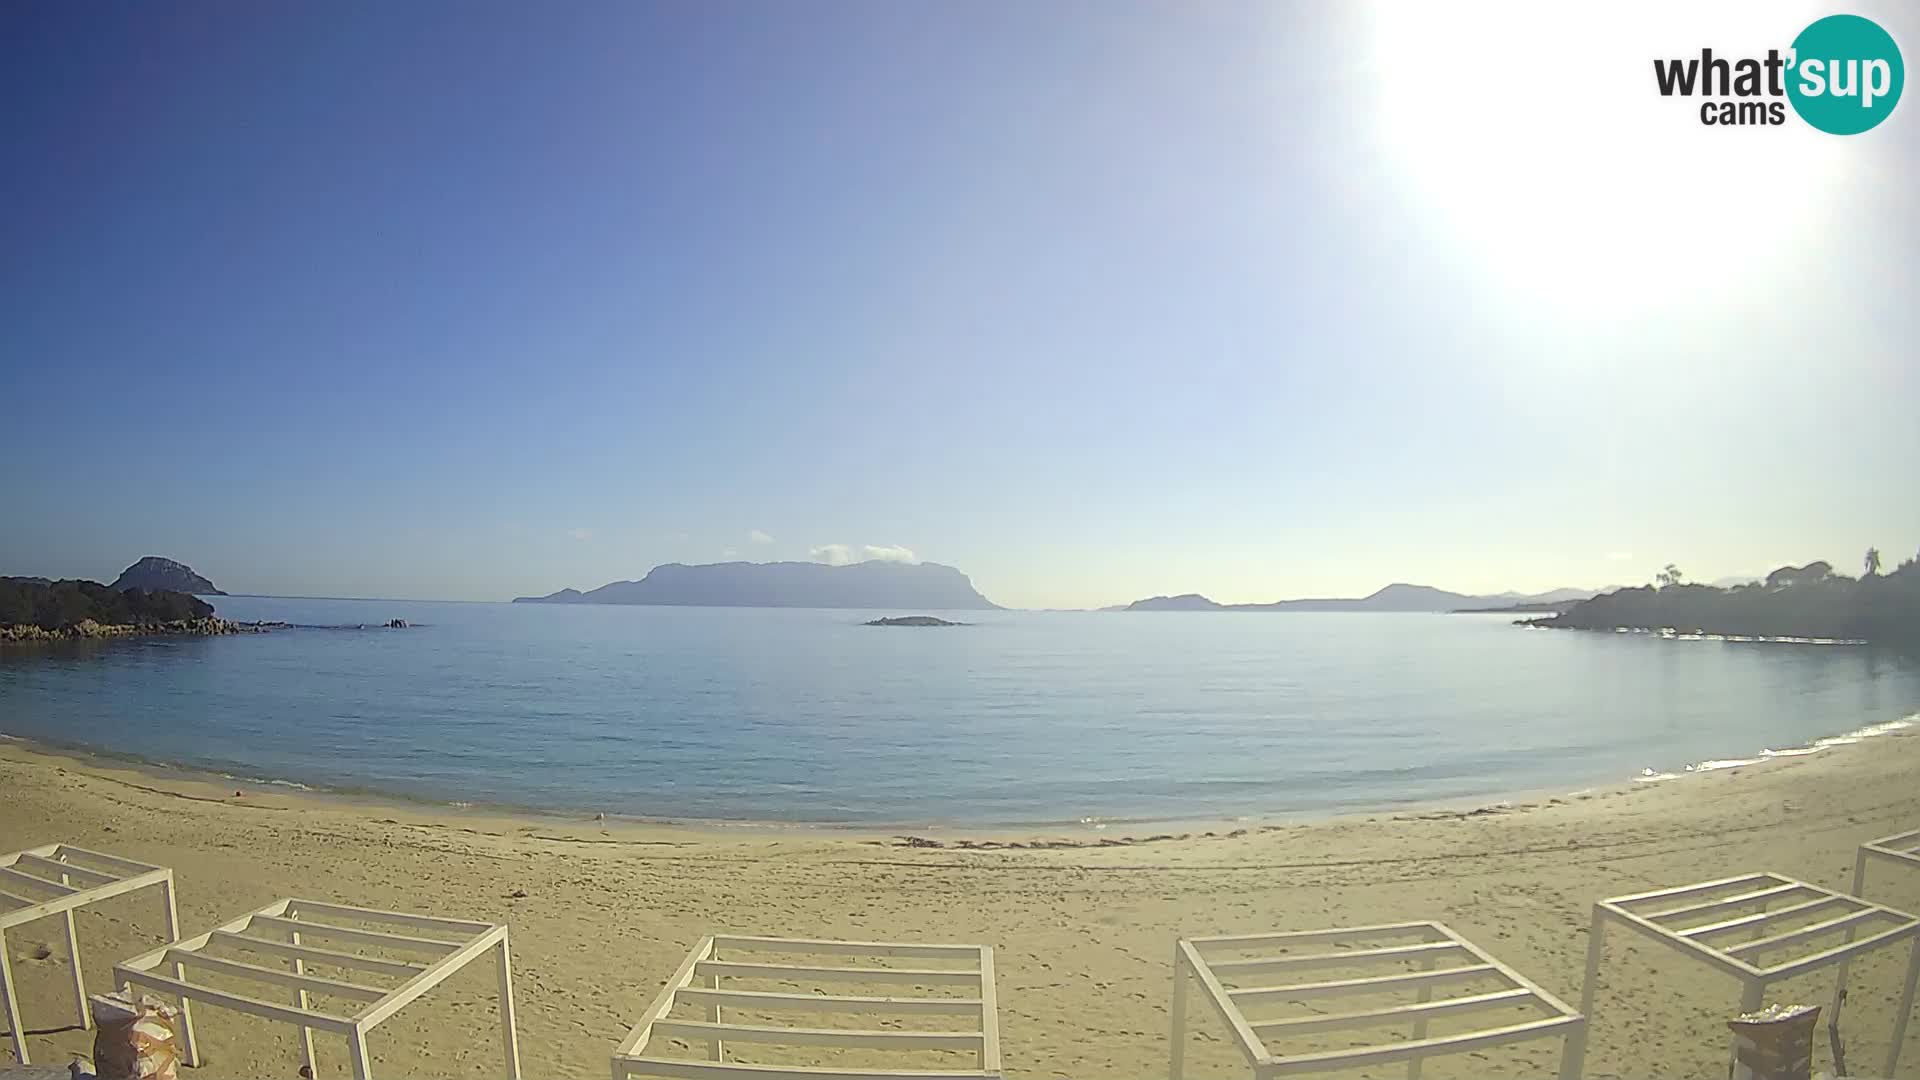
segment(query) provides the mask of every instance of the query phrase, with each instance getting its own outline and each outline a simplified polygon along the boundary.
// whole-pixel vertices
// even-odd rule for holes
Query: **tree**
[[[1871,546],[1865,554],[1864,563],[1865,576],[1870,577],[1877,576],[1881,568],[1881,555],[1877,548]]]
[[[1682,583],[1684,575],[1674,564],[1669,562],[1661,572],[1656,575],[1656,581],[1661,587],[1674,586]]]

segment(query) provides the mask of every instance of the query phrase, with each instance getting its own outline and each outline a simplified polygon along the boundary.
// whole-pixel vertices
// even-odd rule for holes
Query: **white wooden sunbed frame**
[[[1920,829],[1885,837],[1862,844],[1857,851],[1851,892],[1855,896],[1864,897],[1864,887],[1869,860],[1878,859],[1901,865],[1909,869],[1920,869]]]
[[[1188,980],[1196,978],[1231,1031],[1256,1080],[1406,1061],[1410,1080],[1419,1080],[1423,1058],[1551,1037],[1564,1038],[1561,1080],[1577,1080],[1584,1054],[1586,1021],[1562,1001],[1439,922],[1414,922],[1364,927],[1183,939],[1176,942],[1171,1017],[1170,1080],[1182,1080],[1187,1032],[1186,997]],[[1248,1020],[1242,1006],[1267,1002],[1402,990],[1418,992],[1415,1002],[1381,1009],[1269,1020]],[[1277,1052],[1270,1040],[1319,1031],[1377,1027],[1402,1020],[1412,1024],[1411,1039],[1329,1051],[1289,1054]],[[1540,1019],[1428,1038],[1427,1022],[1434,1017],[1527,1006],[1544,1013]],[[1257,986],[1229,989],[1223,982],[1263,976],[1281,976],[1331,968],[1385,967],[1394,973],[1326,981],[1277,979]],[[1504,983],[1500,991],[1435,999],[1434,987],[1477,979]],[[1311,953],[1238,959],[1221,958],[1218,954],[1303,946],[1329,946]],[[1422,970],[1404,971],[1407,962],[1418,962]]]
[[[1867,901],[1770,872],[1745,875],[1601,900],[1594,904],[1581,1009],[1591,1017],[1606,925],[1614,921],[1737,979],[1742,985],[1741,1013],[1760,1009],[1769,983],[1837,966],[1836,1005],[1845,992],[1847,964],[1858,954],[1911,940],[1913,944],[1883,1076],[1893,1077],[1920,976],[1920,918]],[[1761,966],[1760,957],[1831,936],[1842,936],[1840,944]],[[1788,927],[1783,922],[1814,917],[1814,923]]]
[[[612,1080],[641,1076],[704,1080],[799,1080],[829,1078],[871,1080],[999,1080],[1001,1070],[992,948],[978,945],[830,941],[722,935],[702,937],[612,1057]],[[859,1069],[745,1064],[725,1061],[728,1041],[903,1051],[973,1050],[977,1067],[971,1069]],[[962,1019],[946,1031],[765,1026],[722,1022],[723,1005],[758,1011],[804,1010],[850,1014],[899,1015],[952,1015]],[[743,991],[722,988],[725,978],[774,979],[812,985],[838,983],[897,983],[913,986],[947,985],[976,991],[964,997],[871,997],[802,992]],[[940,969],[754,962],[754,957],[767,953],[943,960],[967,965]],[[646,1053],[654,1037],[706,1041],[709,1060],[672,1059]],[[706,1005],[705,1021],[668,1019],[679,1002]]]
[[[394,912],[299,899],[282,899],[196,937],[174,942],[115,966],[116,983],[161,991],[179,997],[186,1064],[199,1065],[190,1004],[196,1000],[300,1027],[309,1075],[315,1066],[312,1033],[316,1029],[346,1036],[355,1080],[371,1080],[367,1036],[375,1027],[490,950],[496,954],[504,1058],[507,1080],[520,1080],[508,928],[502,924]],[[294,989],[294,1005],[280,1004],[190,981],[187,974],[194,970]],[[398,977],[404,980],[393,987],[307,975],[307,961],[364,974]],[[207,954],[209,944],[257,952],[291,960],[291,971]],[[402,960],[313,946],[310,941],[433,956],[429,961]],[[311,994],[366,1003],[350,1016],[324,1011],[310,1006]],[[337,924],[344,921],[393,926],[405,932],[387,932]]]
[[[0,856],[0,988],[15,1054],[20,1064],[31,1064],[5,934],[8,929],[43,918],[61,914],[73,983],[75,1005],[82,1030],[92,1027],[73,913],[76,909],[145,888],[159,886],[164,894],[167,938],[179,936],[172,870],[64,844],[51,844]]]

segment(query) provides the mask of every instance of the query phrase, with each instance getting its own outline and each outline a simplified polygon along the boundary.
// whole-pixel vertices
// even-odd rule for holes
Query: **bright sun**
[[[1817,220],[1848,159],[1832,137],[1812,132],[1789,111],[1786,125],[1719,129],[1699,123],[1699,99],[1660,98],[1651,75],[1654,57],[1696,55],[1704,45],[1726,55],[1764,54],[1768,47],[1784,48],[1817,13],[1803,4],[1758,4],[1690,10],[1684,5],[1637,8],[1532,3],[1382,4],[1373,10],[1370,26],[1377,135],[1426,215],[1444,222],[1456,247],[1474,252],[1515,287],[1561,306],[1614,315],[1700,299],[1701,291],[1753,287]]]

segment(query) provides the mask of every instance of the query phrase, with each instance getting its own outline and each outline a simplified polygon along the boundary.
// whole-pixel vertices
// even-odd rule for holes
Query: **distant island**
[[[617,581],[583,593],[570,587],[542,597],[517,597],[513,603],[589,604],[959,610],[992,610],[998,607],[978,592],[964,573],[942,564],[868,561],[838,566],[807,562],[687,564],[671,563],[657,566],[639,581]]]
[[[917,615],[898,617],[885,617],[868,621],[862,625],[876,627],[952,627],[965,626],[970,624],[950,621],[927,615]]]
[[[174,590],[118,589],[91,581],[9,577],[0,579],[0,643],[157,634],[220,634],[237,632],[243,628],[214,617],[214,608],[194,596]]]
[[[1920,642],[1920,557],[1904,561],[1891,573],[1881,573],[1879,551],[1869,550],[1860,579],[1839,574],[1825,561],[1774,570],[1764,581],[1727,588],[1683,582],[1680,570],[1669,565],[1656,586],[1623,589],[1587,600],[1555,616],[1521,621],[1522,626],[1591,630],[1659,630],[1747,637],[1796,638],[1912,644]]]
[[[1531,610],[1553,610],[1595,596],[1594,590],[1559,589],[1539,594],[1506,593],[1488,596],[1460,594],[1424,585],[1397,583],[1385,586],[1366,597],[1351,599],[1300,599],[1263,603],[1221,604],[1197,593],[1147,598],[1119,608],[1105,609],[1135,612],[1176,611],[1241,612],[1447,612],[1491,609],[1508,610],[1520,605],[1552,605]]]
[[[172,591],[195,595],[227,595],[206,578],[196,573],[184,563],[158,556],[145,556],[126,568],[110,587],[117,591],[131,588]]]

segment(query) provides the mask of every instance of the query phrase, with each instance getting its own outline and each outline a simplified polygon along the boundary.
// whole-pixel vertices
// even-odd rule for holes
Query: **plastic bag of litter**
[[[137,1001],[126,991],[91,996],[92,1012],[97,1030],[93,1055],[95,1071],[99,1080],[176,1080],[179,1060],[177,1008],[142,994]]]

